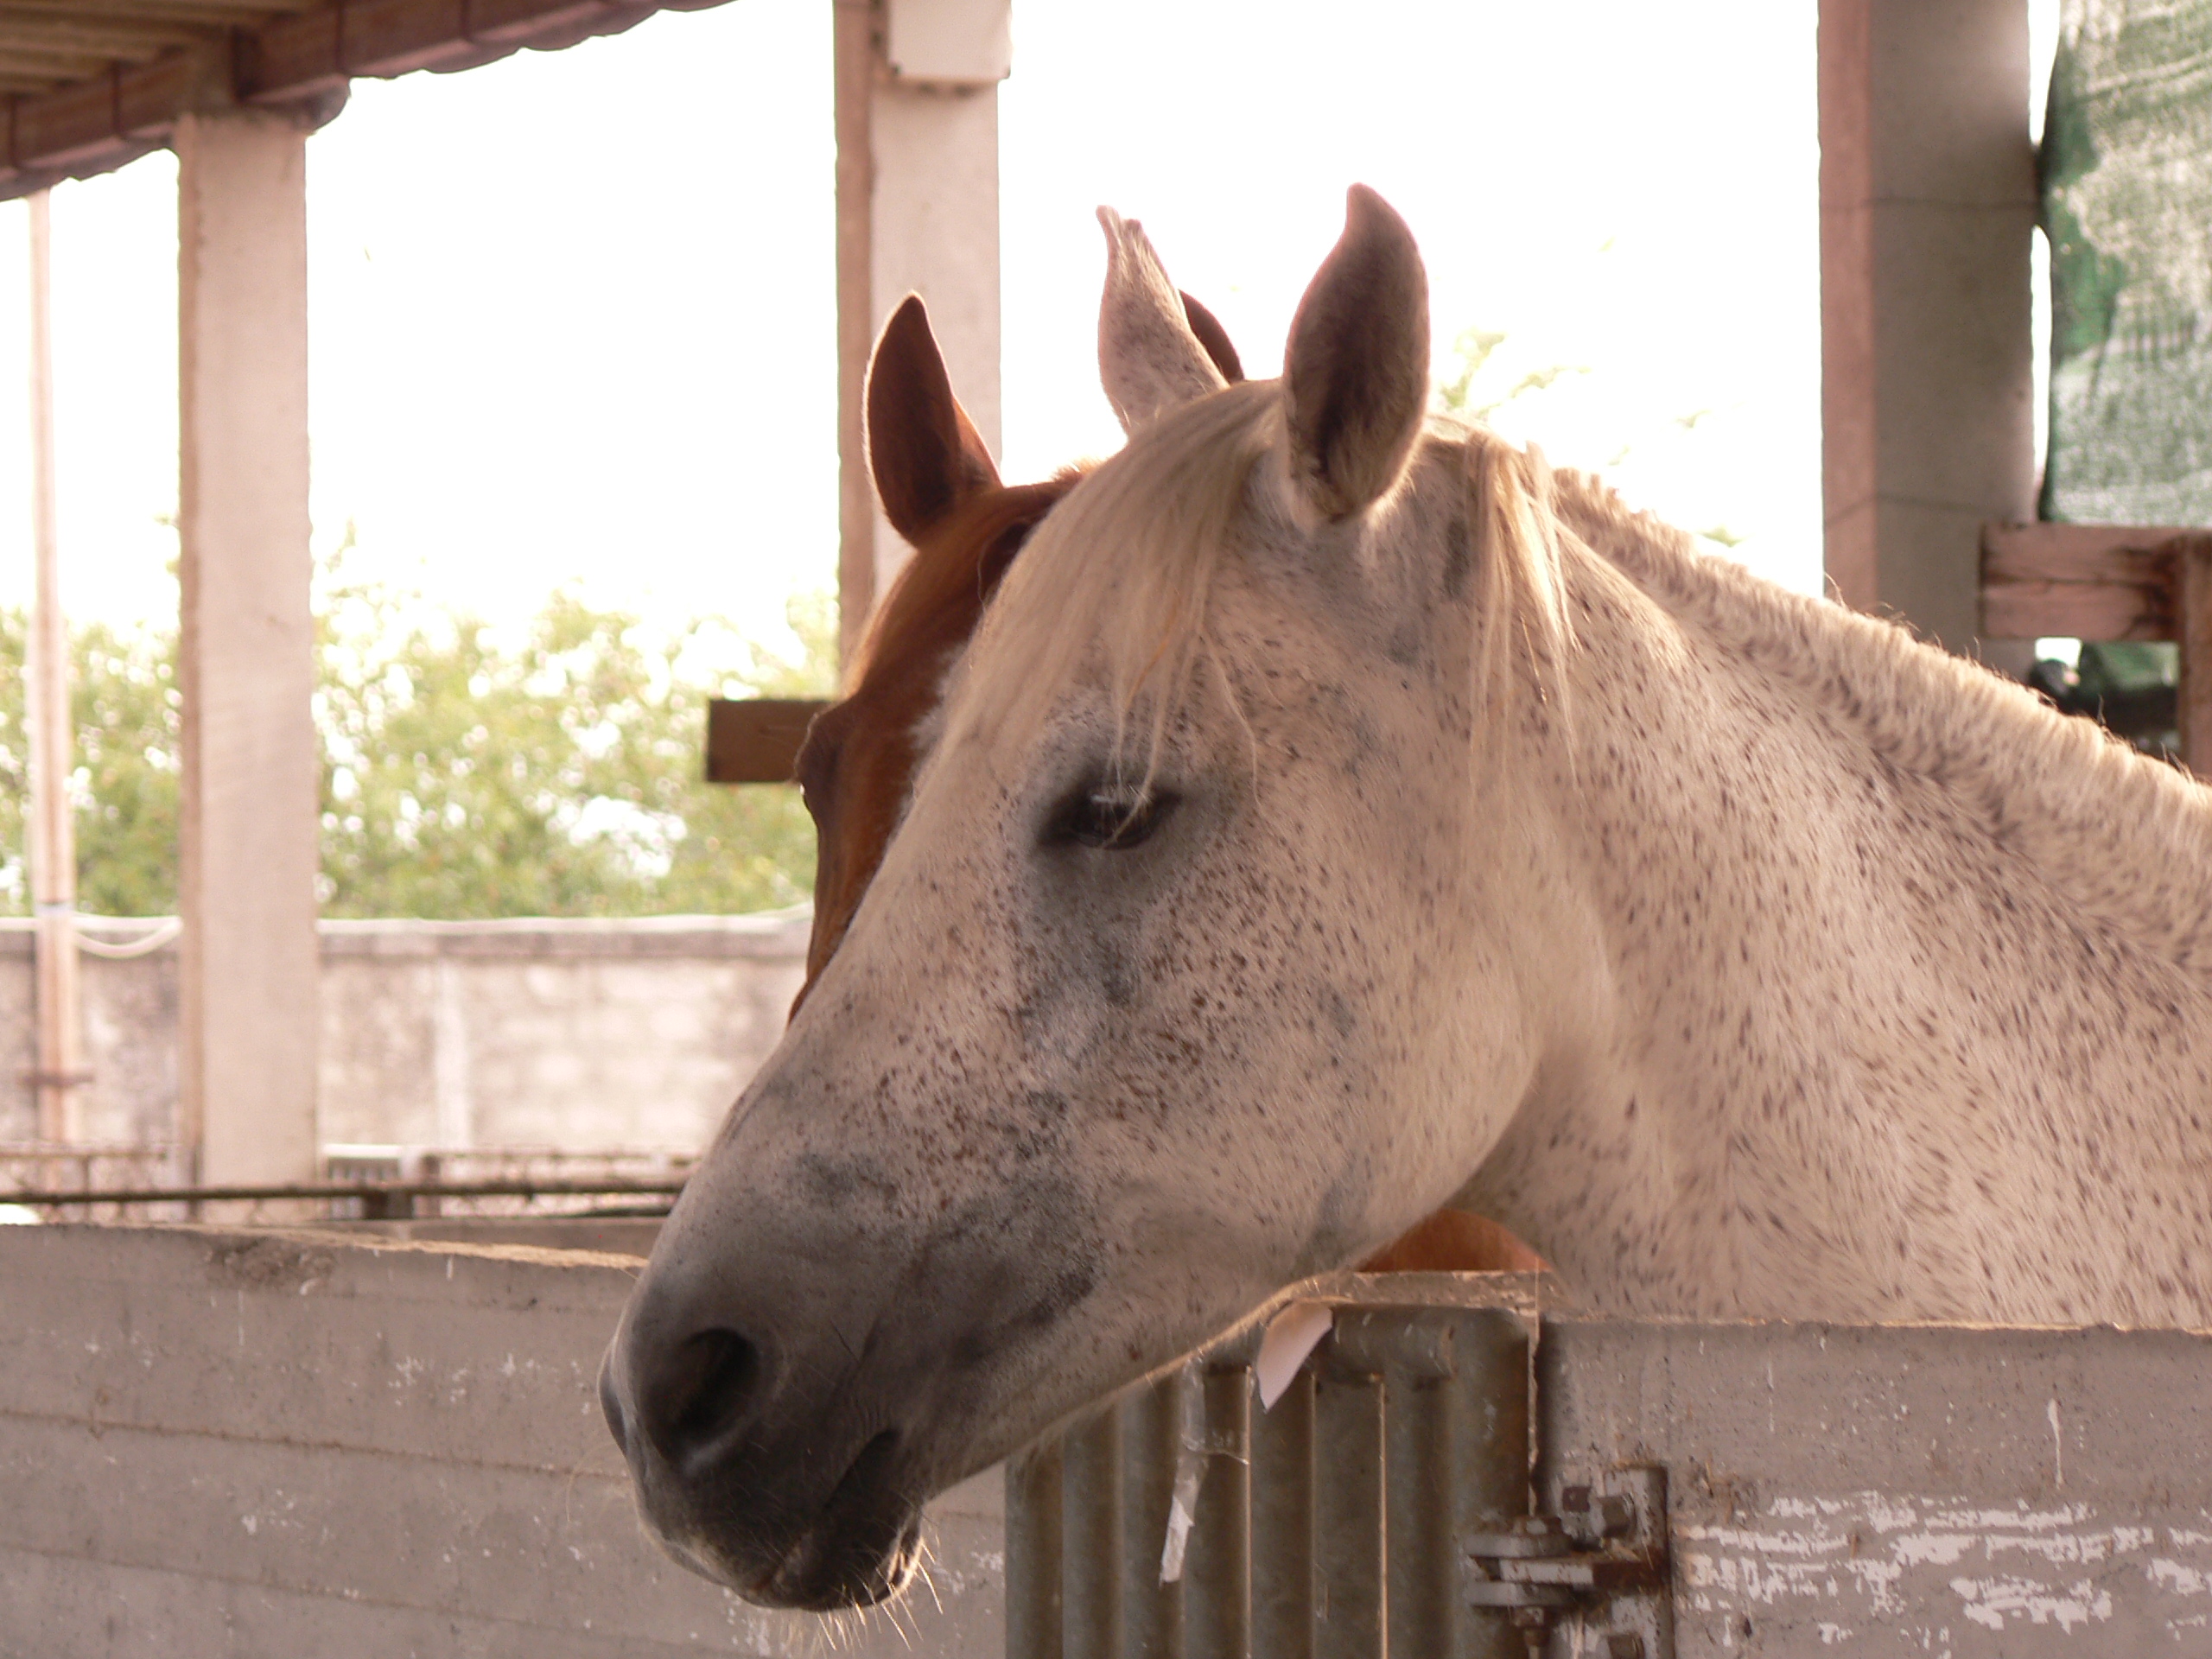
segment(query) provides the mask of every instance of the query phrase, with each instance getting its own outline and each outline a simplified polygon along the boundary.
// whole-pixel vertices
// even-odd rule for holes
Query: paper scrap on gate
[[[1299,1301],[1287,1304],[1268,1325],[1254,1366],[1259,1395],[1263,1409],[1272,1408],[1306,1360],[1333,1327],[1333,1307],[1325,1302]]]

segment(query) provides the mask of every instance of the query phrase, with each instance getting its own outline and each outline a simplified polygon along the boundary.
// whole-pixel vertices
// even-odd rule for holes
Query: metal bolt
[[[1586,1484],[1563,1486],[1560,1492],[1560,1507],[1563,1512],[1573,1514],[1585,1513],[1590,1509],[1592,1488]]]
[[[1636,1522],[1636,1507],[1632,1499],[1625,1495],[1608,1494],[1596,1500],[1596,1517],[1601,1536],[1614,1536],[1631,1531]]]

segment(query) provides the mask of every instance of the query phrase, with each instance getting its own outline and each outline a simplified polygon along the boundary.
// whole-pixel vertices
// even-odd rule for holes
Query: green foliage
[[[77,766],[69,785],[76,808],[80,908],[99,913],[121,915],[167,914],[175,909],[180,728],[174,635],[118,632],[94,624],[73,635],[73,695]],[[21,610],[0,609],[0,912],[22,914],[29,910],[27,827],[29,741],[26,721],[25,675],[28,617]]]
[[[782,906],[805,897],[813,884],[814,831],[793,789],[709,786],[702,777],[706,703],[713,696],[823,696],[833,685],[834,605],[819,595],[792,601],[790,621],[802,649],[792,661],[743,641],[719,621],[658,635],[626,613],[593,610],[571,593],[557,593],[525,630],[511,636],[471,618],[447,617],[380,585],[349,582],[334,567],[321,593],[315,717],[322,745],[322,904],[325,915],[446,918],[724,912]],[[80,906],[107,914],[160,914],[175,908],[179,715],[173,634],[119,635],[94,626],[75,638]],[[0,909],[23,912],[22,614],[0,610]]]
[[[29,790],[29,736],[26,724],[25,671],[27,655],[27,615],[19,609],[0,608],[0,913],[22,914],[28,911],[29,882],[25,826]]]
[[[1437,385],[1436,398],[1440,409],[1471,422],[1487,423],[1496,413],[1522,397],[1541,392],[1567,376],[1591,373],[1587,365],[1552,365],[1527,372],[1511,385],[1498,388],[1484,371],[1509,337],[1504,334],[1470,328],[1459,334],[1452,348],[1460,365],[1459,373]]]
[[[72,782],[76,799],[79,908],[97,913],[127,916],[173,914],[176,905],[175,845],[179,813],[181,709],[174,634],[135,632],[120,634],[100,624],[74,632],[72,641],[77,769]]]

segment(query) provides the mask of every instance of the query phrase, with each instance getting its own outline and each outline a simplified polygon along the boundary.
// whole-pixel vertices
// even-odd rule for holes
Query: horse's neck
[[[1600,560],[1569,560],[1576,634],[1562,721],[1575,764],[1561,770],[1560,829],[1613,956],[1594,979],[1602,1003],[1477,1184],[1606,1303],[1668,1310],[1868,1318],[2177,1318],[2210,1311],[2198,1261],[2212,1240],[2212,1197],[2202,1172],[2170,1154],[2212,1071],[2212,996],[2204,918],[2212,830],[2202,791],[1972,667],[1914,644],[1893,628],[1761,585],[1656,526],[1568,499],[1567,518]],[[2130,1211],[2152,1196],[2169,1208],[2147,1248]],[[1608,1217],[1606,1235],[1562,1230],[1592,1212]]]
[[[1621,510],[1610,496],[1570,478],[1561,504],[1579,536],[1664,612],[1706,666],[1762,700],[1753,726],[1800,729],[1799,743],[1865,761],[1884,779],[1916,785],[1921,800],[1942,804],[1943,835],[1976,834],[2004,848],[2012,868],[2065,894],[2084,917],[2212,983],[2212,790],[2109,739],[2088,721],[2059,715],[2023,687],[1910,638],[1899,627],[1764,583],[1726,560],[1700,555],[1683,534]],[[1900,836],[1935,824],[1899,823]]]

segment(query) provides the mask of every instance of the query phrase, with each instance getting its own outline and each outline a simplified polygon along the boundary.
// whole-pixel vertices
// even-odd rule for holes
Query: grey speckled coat
[[[1597,1306],[1659,1315],[2204,1323],[2212,1262],[2212,795],[1891,627],[1771,588],[1494,439],[1426,417],[1426,283],[1410,235],[1379,198],[1355,190],[1346,230],[1294,323],[1283,380],[1211,390],[1141,233],[1116,221],[1105,372],[1137,435],[1062,502],[1012,572],[950,696],[943,740],[842,949],[682,1198],[610,1354],[606,1393],[650,1520],[683,1557],[762,1599],[817,1606],[883,1594],[912,1570],[919,1502],[1096,1396],[1175,1358],[1306,1274],[1354,1260],[1460,1193],[1531,1242]]]

